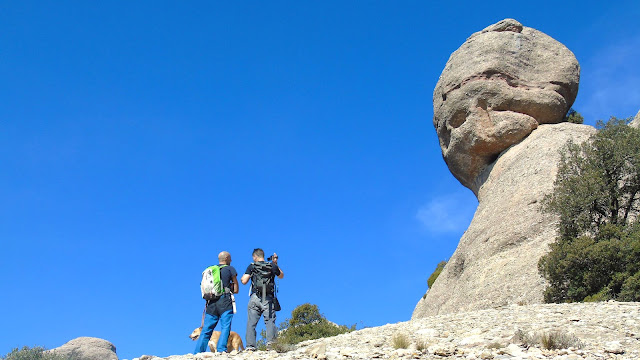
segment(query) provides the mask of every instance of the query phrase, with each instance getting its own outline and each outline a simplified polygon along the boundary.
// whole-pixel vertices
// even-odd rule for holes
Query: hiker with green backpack
[[[196,344],[194,354],[206,351],[207,345],[218,322],[221,324],[220,335],[217,345],[217,352],[226,352],[228,339],[230,333],[233,314],[235,313],[235,302],[232,294],[237,294],[239,289],[237,277],[237,273],[234,267],[230,266],[231,260],[231,255],[227,251],[222,251],[218,256],[219,264],[208,267],[202,272],[201,289],[202,296],[206,301],[205,314],[203,314],[203,319],[202,330]]]
[[[255,248],[252,254],[253,261],[247,268],[241,279],[242,284],[247,284],[250,279],[252,283],[248,308],[248,312],[246,336],[246,350],[250,351],[255,350],[257,346],[256,337],[256,326],[261,316],[264,316],[264,320],[266,329],[266,338],[268,347],[277,335],[275,322],[276,318],[276,311],[280,310],[276,296],[275,281],[275,277],[282,279],[284,274],[277,264],[278,257],[275,253],[268,259],[272,262],[266,262],[264,258],[264,251],[259,248]]]

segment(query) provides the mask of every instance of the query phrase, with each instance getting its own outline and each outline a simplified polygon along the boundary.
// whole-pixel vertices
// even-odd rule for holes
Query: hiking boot
[[[246,351],[251,352],[255,352],[256,350],[257,349],[251,346],[247,347],[243,350]]]

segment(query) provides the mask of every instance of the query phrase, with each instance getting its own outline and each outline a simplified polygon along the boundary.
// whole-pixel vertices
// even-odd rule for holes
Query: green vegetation
[[[441,261],[437,266],[433,273],[430,275],[427,281],[428,288],[430,289],[444,268],[447,262],[448,261]],[[426,296],[426,293],[422,296],[423,300]]]
[[[553,192],[543,203],[543,210],[559,216],[557,242],[551,245],[551,252],[541,258],[538,265],[540,273],[549,281],[549,287],[544,291],[545,302],[598,301],[613,299],[624,301],[640,301],[640,227],[636,221],[640,207],[640,130],[626,126],[628,120],[621,120],[613,117],[606,123],[598,122],[599,130],[590,140],[578,145],[570,143],[563,149]]]
[[[443,261],[439,263],[434,271],[430,276],[427,281],[428,287],[431,288],[433,284],[436,280],[440,274],[447,262],[448,261]]]
[[[273,349],[279,352],[283,352],[292,350],[294,345],[303,341],[334,336],[341,334],[350,332],[355,330],[355,324],[350,327],[343,325],[338,325],[330,322],[320,313],[317,305],[306,303],[296,307],[292,312],[291,318],[280,324],[278,336],[274,343],[269,344]],[[263,339],[258,342],[258,349],[265,349],[269,347],[265,342],[265,331],[261,333]]]
[[[583,124],[584,120],[583,116],[572,108],[571,108],[566,115],[564,120],[571,123],[579,124]]]
[[[15,348],[9,353],[4,356],[0,356],[0,359],[5,360],[73,360],[74,356],[68,357],[53,353],[46,352],[45,348],[37,346],[31,348],[25,346],[21,349]]]

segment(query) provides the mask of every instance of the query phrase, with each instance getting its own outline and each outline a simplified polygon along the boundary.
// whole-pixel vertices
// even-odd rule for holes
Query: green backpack
[[[213,300],[218,298],[225,293],[225,289],[223,285],[220,277],[220,273],[221,269],[228,265],[215,265],[209,267],[204,270],[202,274],[201,287],[202,298],[206,300]]]

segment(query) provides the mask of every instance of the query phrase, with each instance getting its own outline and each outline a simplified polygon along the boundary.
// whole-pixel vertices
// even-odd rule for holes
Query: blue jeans
[[[197,341],[194,353],[195,354],[202,352],[206,352],[207,346],[216,325],[220,320],[221,328],[221,333],[217,345],[217,352],[226,352],[227,348],[227,344],[231,328],[233,314],[233,310],[227,310],[219,316],[211,315],[208,313],[205,314],[204,325],[200,336]]]

